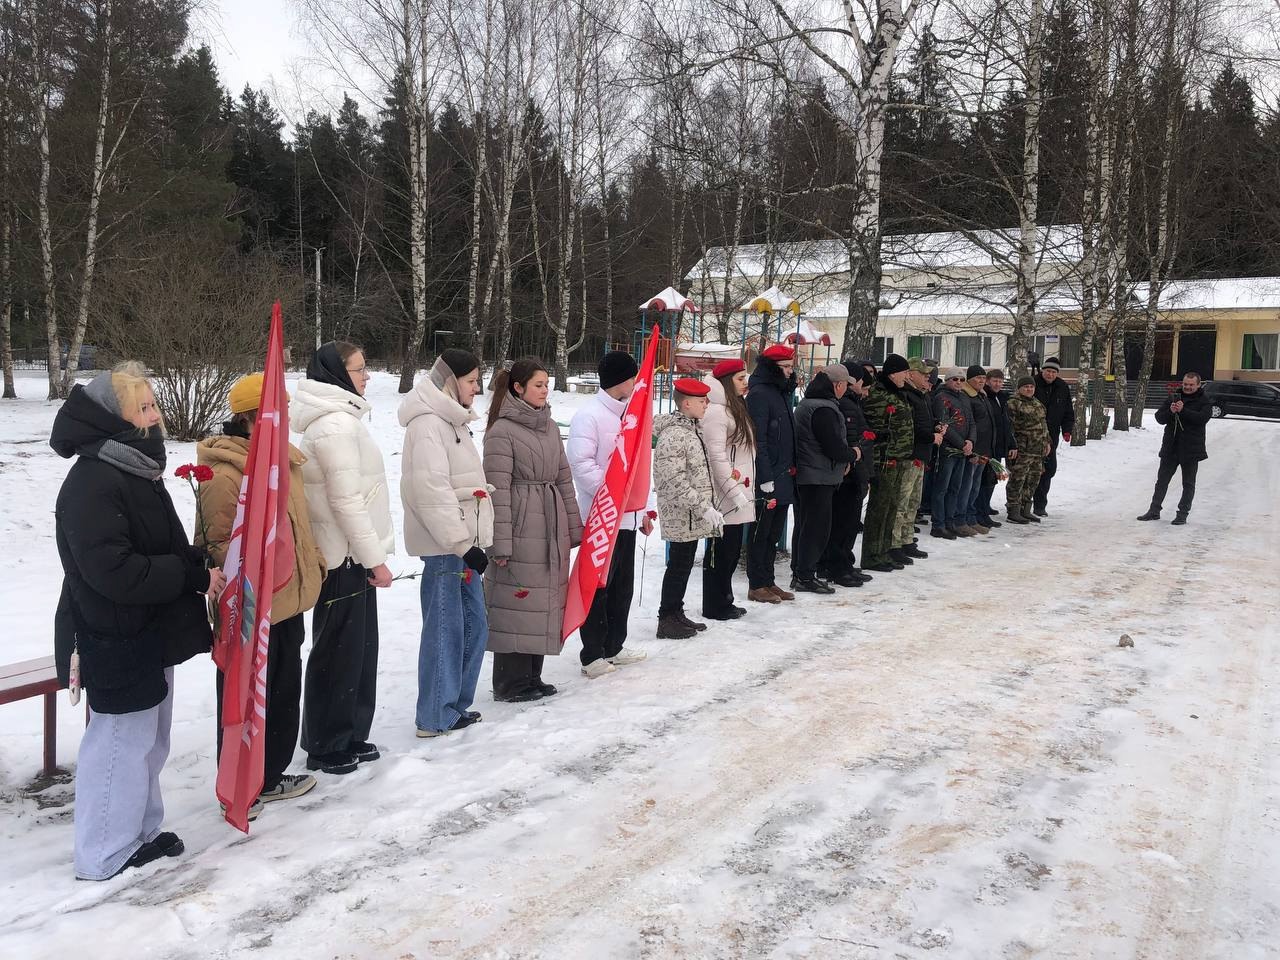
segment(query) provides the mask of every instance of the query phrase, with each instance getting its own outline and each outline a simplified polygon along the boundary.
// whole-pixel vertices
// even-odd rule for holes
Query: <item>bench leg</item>
[[[56,715],[57,693],[45,693],[44,698],[44,768],[41,776],[52,776],[56,768]]]

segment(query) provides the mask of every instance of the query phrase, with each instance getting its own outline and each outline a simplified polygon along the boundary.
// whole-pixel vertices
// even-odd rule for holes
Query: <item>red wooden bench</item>
[[[8,665],[0,665],[0,704],[12,703],[38,696],[44,696],[44,735],[42,776],[50,776],[56,770],[56,721],[57,695],[59,690],[54,657],[50,656]]]

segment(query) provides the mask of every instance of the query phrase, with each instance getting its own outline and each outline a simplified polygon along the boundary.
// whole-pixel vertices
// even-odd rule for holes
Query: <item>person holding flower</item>
[[[722,532],[709,540],[704,554],[702,616],[714,620],[736,619],[747,614],[745,609],[735,605],[731,579],[738,566],[746,527],[756,519],[753,479],[756,455],[754,426],[745,402],[749,377],[742,359],[731,359],[715,364],[709,382],[709,404],[700,425],[717,499],[724,513]]]
[[[494,564],[484,582],[490,629],[488,649],[493,652],[493,695],[497,701],[527,702],[556,694],[555,686],[541,680],[544,656],[559,654],[570,567],[570,549],[580,543],[583,530],[567,456],[549,405],[549,375],[539,360],[522,357],[495,378],[484,440],[483,468],[493,490],[494,534],[491,554]]]
[[[212,649],[204,598],[215,599],[226,582],[219,568],[206,566],[203,554],[191,546],[162,481],[166,459],[162,418],[142,364],[127,362],[83,385],[76,385],[56,415],[49,443],[62,458],[77,457],[59,491],[55,509],[56,544],[65,575],[54,623],[55,658],[60,684],[71,687],[77,675],[88,695],[90,719],[80,746],[75,783],[75,873],[80,880],[107,880],[123,870],[183,852],[184,844],[174,833],[160,831],[165,813],[159,778],[169,753],[173,703],[173,666]]]
[[[273,592],[267,659],[264,778],[259,800],[267,802],[297,798],[311,790],[317,782],[313,776],[286,773],[296,750],[301,716],[302,676],[301,650],[305,639],[304,613],[315,606],[328,569],[314,537],[304,489],[303,466],[307,458],[290,445],[287,513],[294,546],[292,572],[288,581]],[[218,567],[223,565],[228,550],[263,388],[264,374],[254,373],[240,378],[231,388],[227,399],[232,418],[222,425],[222,435],[208,438],[197,445],[198,517],[194,540]],[[221,754],[223,674],[217,673],[217,757]]]
[[[359,763],[378,760],[381,751],[368,740],[376,704],[378,646],[376,589],[389,587],[393,577],[385,562],[394,549],[395,540],[382,453],[363,421],[373,408],[363,395],[370,379],[362,350],[353,344],[341,341],[324,344],[313,356],[291,402],[291,428],[302,433],[304,490],[316,539],[328,569],[313,616],[312,647],[306,668],[302,739],[309,769],[339,775],[353,772]]]
[[[404,509],[405,547],[424,561],[420,589],[422,624],[418,662],[418,691],[415,715],[417,737],[433,737],[462,729],[482,720],[480,713],[471,709],[489,635],[482,580],[488,564],[485,551],[493,544],[493,507],[485,472],[469,425],[479,419],[471,404],[482,391],[480,361],[473,353],[458,349],[446,349],[400,404],[397,418],[405,430],[400,491]]]

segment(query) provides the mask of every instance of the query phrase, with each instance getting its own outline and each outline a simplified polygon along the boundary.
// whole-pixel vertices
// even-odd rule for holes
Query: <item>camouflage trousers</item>
[[[1007,484],[1007,503],[1023,505],[1031,503],[1045,465],[1041,457],[1020,456],[1008,462],[1009,477]]]
[[[904,547],[912,543],[915,538],[914,526],[917,513],[922,499],[925,469],[914,465],[916,461],[909,461],[905,469],[901,470],[900,495],[894,529],[892,546],[896,548]]]
[[[877,474],[871,485],[863,532],[862,565],[869,566],[885,560],[889,550],[895,546],[894,539],[904,479],[912,469],[910,460],[888,461],[877,467]]]

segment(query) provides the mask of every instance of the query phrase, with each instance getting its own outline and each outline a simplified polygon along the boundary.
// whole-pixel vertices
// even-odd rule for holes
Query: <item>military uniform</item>
[[[1016,393],[1008,402],[1007,412],[1012,427],[1017,457],[1010,461],[1006,503],[1011,510],[1019,509],[1024,513],[1030,513],[1031,504],[1044,467],[1044,448],[1051,442],[1044,405],[1036,398],[1026,398]]]
[[[862,560],[862,567],[889,564],[888,551],[895,546],[894,537],[899,505],[903,502],[914,479],[912,461],[914,430],[912,407],[902,390],[896,388],[885,374],[881,373],[876,378],[863,405],[869,429],[877,436],[874,442],[875,476],[872,482],[864,526]]]

